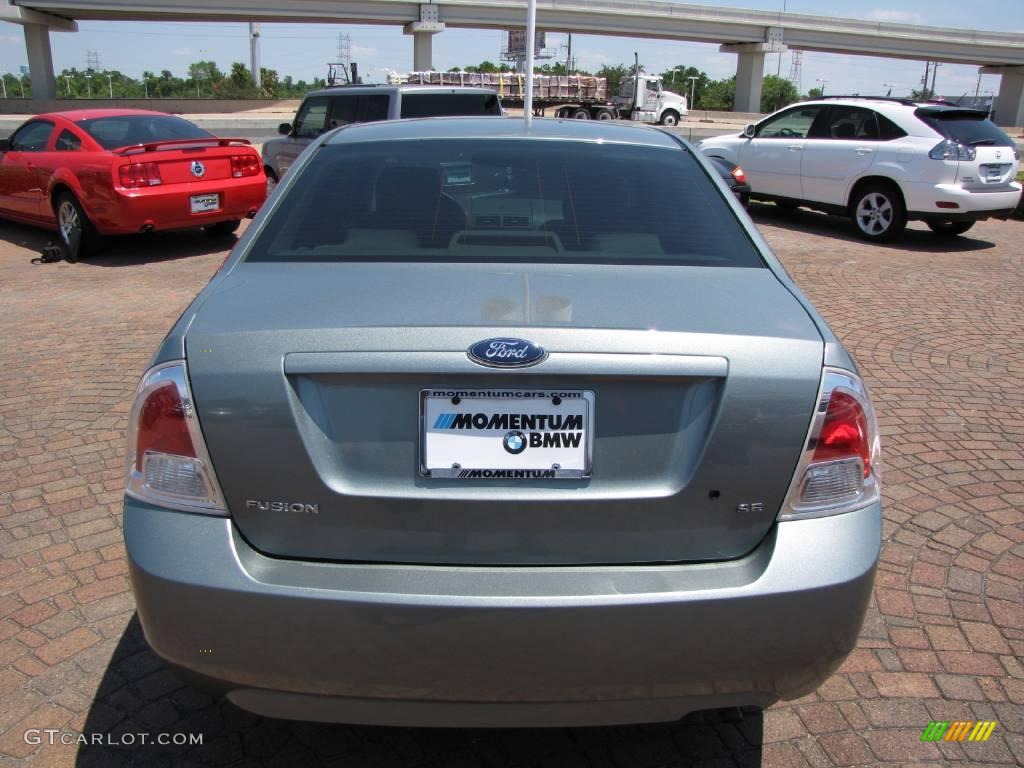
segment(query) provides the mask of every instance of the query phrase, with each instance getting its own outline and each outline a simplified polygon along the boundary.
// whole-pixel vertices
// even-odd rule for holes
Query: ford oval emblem
[[[548,355],[542,347],[526,340],[515,338],[494,338],[480,341],[470,346],[466,355],[473,361],[484,366],[502,368],[528,367],[542,362]]]
[[[204,176],[206,169],[203,163],[197,160],[192,162],[191,168],[191,172],[195,177],[200,178]]]

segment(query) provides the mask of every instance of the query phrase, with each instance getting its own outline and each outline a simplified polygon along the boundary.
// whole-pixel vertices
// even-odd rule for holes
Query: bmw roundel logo
[[[200,178],[204,176],[206,170],[205,166],[201,161],[196,160],[192,162],[191,168],[191,172],[195,177]]]
[[[522,432],[517,430],[508,432],[503,439],[503,447],[509,454],[517,455],[523,452],[527,446],[527,440],[526,435]]]
[[[528,367],[541,362],[548,356],[544,348],[527,340],[516,338],[493,338],[477,342],[470,346],[466,354],[472,361],[484,366],[502,368]]]

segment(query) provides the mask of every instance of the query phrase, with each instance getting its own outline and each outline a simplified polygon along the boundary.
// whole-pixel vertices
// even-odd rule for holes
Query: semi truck
[[[534,75],[533,113],[543,117],[551,109],[558,118],[605,120],[620,119],[674,126],[688,114],[687,97],[665,90],[660,77],[636,72],[622,81],[618,94],[609,96],[607,78],[583,75]],[[504,106],[522,107],[525,94],[525,75],[507,72],[498,73],[438,72],[411,72],[392,76],[393,83],[488,87],[497,90]]]

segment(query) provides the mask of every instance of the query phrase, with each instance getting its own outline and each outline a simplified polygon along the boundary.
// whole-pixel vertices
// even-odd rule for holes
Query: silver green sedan
[[[221,268],[169,333],[139,385],[131,419],[124,530],[139,615],[149,642],[159,655],[249,711],[282,718],[425,726],[549,726],[672,720],[696,709],[771,703],[807,694],[824,681],[853,649],[871,592],[880,543],[879,450],[875,415],[855,363],[787,274],[711,166],[679,138],[655,129],[576,121],[445,118],[349,126],[324,135],[304,154]]]

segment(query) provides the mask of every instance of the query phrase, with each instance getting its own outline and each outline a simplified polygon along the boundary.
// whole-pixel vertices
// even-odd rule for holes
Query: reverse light
[[[261,168],[261,164],[259,158],[251,154],[233,155],[230,158],[232,177],[237,178],[255,176],[259,174]]]
[[[969,146],[947,139],[936,145],[928,154],[929,158],[933,159],[942,160],[973,161],[976,157],[976,148]]]
[[[818,401],[801,457],[779,516],[780,520],[807,518],[838,514],[860,508],[874,502],[879,498],[880,468],[880,450],[876,418],[865,386],[858,376],[845,370],[826,368],[823,374]]]
[[[129,460],[126,493],[134,498],[159,506],[188,511],[220,515],[226,514],[226,507],[210,461],[194,409],[184,361],[175,361],[155,366],[144,375],[139,385],[130,417],[128,435],[128,452]]]
[[[739,184],[747,184],[747,178],[744,171],[741,167],[737,166],[730,173]]]
[[[141,188],[163,184],[158,164],[154,162],[145,162],[119,166],[119,179],[121,186],[130,189]]]

